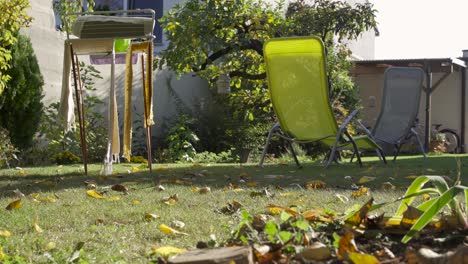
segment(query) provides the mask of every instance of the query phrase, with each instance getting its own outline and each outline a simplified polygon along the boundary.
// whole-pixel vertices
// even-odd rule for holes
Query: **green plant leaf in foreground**
[[[468,187],[458,185],[449,189],[433,202],[414,224],[406,235],[402,238],[402,243],[406,243],[413,238],[415,234],[421,230],[429,223],[430,223],[434,216],[436,216],[442,209],[446,205],[451,202],[455,202],[455,196],[464,190],[465,195],[467,193]],[[464,222],[467,220],[461,220]]]
[[[407,210],[407,205],[411,204],[415,197],[412,194],[418,193],[425,184],[430,181],[434,184],[439,193],[441,194],[447,191],[449,187],[443,177],[439,176],[418,176],[413,182],[407,190],[404,196],[408,198],[403,199],[394,216],[402,216],[403,212]]]

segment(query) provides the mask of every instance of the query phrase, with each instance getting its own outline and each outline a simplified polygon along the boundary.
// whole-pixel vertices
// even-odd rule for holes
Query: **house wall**
[[[459,71],[454,71],[451,75],[444,80],[433,93],[431,99],[431,124],[442,124],[442,128],[450,128],[454,130],[461,136],[461,92],[460,88],[461,82],[461,76]],[[362,120],[365,125],[372,127],[375,123],[380,111],[383,88],[383,73],[377,74],[361,74],[354,77],[354,81],[358,85],[362,108],[361,113]],[[426,100],[426,93],[422,91],[418,117],[420,125],[417,130],[423,139],[424,137],[425,116]],[[445,74],[443,73],[433,73],[432,82],[434,84]],[[465,139],[468,135],[468,133],[465,133]]]

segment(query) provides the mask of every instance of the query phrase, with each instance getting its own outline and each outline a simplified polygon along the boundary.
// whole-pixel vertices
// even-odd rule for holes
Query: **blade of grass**
[[[438,198],[433,202],[431,206],[425,211],[411,228],[407,234],[402,238],[402,243],[406,243],[413,238],[415,234],[424,228],[441,209],[450,202],[454,201],[456,195],[463,191],[466,192],[468,188],[463,186],[454,186],[445,192]]]

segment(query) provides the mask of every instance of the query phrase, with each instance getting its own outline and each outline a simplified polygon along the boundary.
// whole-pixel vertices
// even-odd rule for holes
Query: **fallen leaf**
[[[404,177],[407,179],[415,179],[419,176],[411,175],[409,176]]]
[[[326,183],[324,181],[318,180],[312,180],[314,181],[310,181],[305,184],[305,188],[308,189],[322,189],[326,187]]]
[[[106,199],[109,201],[116,201],[120,200],[120,197],[118,196],[111,196]]]
[[[309,246],[305,247],[301,253],[300,252],[300,257],[306,261],[325,261],[331,258],[331,251],[325,244],[318,242],[314,242]]]
[[[133,199],[133,205],[137,205],[141,203],[140,201],[135,199],[134,201]]]
[[[199,191],[200,194],[205,194],[209,192],[211,192],[211,188],[209,187],[202,187],[204,188],[200,188]]]
[[[367,202],[357,211],[348,218],[345,220],[345,224],[347,224],[353,226],[359,226],[365,219],[367,215],[367,214],[372,206],[373,202],[373,198],[372,198]]]
[[[165,189],[165,187],[161,185],[159,185],[156,187],[158,191],[164,191]]]
[[[384,190],[394,190],[396,187],[390,182],[384,182],[383,184],[382,182],[381,189]]]
[[[348,258],[355,264],[376,264],[380,263],[378,259],[372,255],[355,252],[351,252],[349,253],[348,254]]]
[[[168,197],[164,197],[162,200],[162,202],[169,205],[173,205],[177,203],[179,201],[178,194],[174,194]]]
[[[99,199],[105,199],[105,197],[101,194],[99,193],[95,190],[89,190],[86,192],[88,196]]]
[[[42,233],[43,231],[41,227],[37,224],[37,223],[36,221],[33,225],[34,230],[38,233]]]
[[[431,196],[428,194],[423,194],[422,196],[423,200],[427,200],[426,201],[431,199]]]
[[[18,209],[22,207],[22,203],[21,199],[19,199],[14,201],[7,205],[6,210],[9,210]]]
[[[160,218],[160,216],[156,214],[152,213],[146,213],[144,217],[145,220],[151,220]]]
[[[360,184],[362,184],[373,181],[377,178],[376,177],[364,176],[362,176],[358,181],[357,183]]]
[[[344,233],[340,238],[338,244],[338,250],[337,255],[339,259],[345,259],[348,254],[354,252],[358,252],[354,239],[354,235],[351,231],[347,230],[346,229]]]
[[[246,186],[247,185],[249,187],[257,187],[259,183],[257,182],[247,182]]]
[[[235,200],[231,203],[228,203],[227,206],[224,207],[216,211],[220,212],[218,213],[229,214],[233,214],[237,212],[242,208],[242,204]]]
[[[340,194],[335,194],[335,195],[341,202],[345,203],[349,202],[349,198],[344,195]]]
[[[322,210],[309,210],[307,211],[302,213],[302,217],[303,216],[305,220],[312,222],[324,222],[331,223],[335,218],[336,220],[336,215],[330,214],[327,213]]]
[[[112,190],[125,193],[128,193],[129,189],[125,186],[120,184],[115,184],[117,185],[113,185],[111,188]]]
[[[171,225],[177,228],[182,229],[185,227],[185,223],[181,221],[177,220],[173,220],[171,224],[173,224]]]
[[[358,190],[352,192],[351,196],[354,198],[359,197],[365,195],[369,195],[369,188],[362,186],[360,186]]]
[[[9,237],[11,236],[11,233],[9,231],[5,230],[0,230],[0,237],[6,237],[4,238]]]
[[[184,233],[174,229],[164,224],[162,224],[159,226],[159,230],[164,233],[167,234],[171,235],[174,234],[189,235],[186,233]]]
[[[139,172],[140,170],[141,169],[137,167],[133,167],[132,165],[131,172]]]
[[[401,226],[408,227],[412,226],[419,218],[424,212],[425,211],[420,210],[417,208],[410,205],[407,205],[407,209],[406,210],[403,214],[403,217],[401,221]]]
[[[270,203],[267,207],[268,210],[271,214],[276,215],[280,214],[281,212],[285,211],[290,214],[294,216],[298,215],[299,213],[296,211],[292,209],[285,207],[275,205],[271,204]]]
[[[173,256],[186,252],[187,250],[181,248],[177,248],[172,246],[163,246],[161,247],[153,247],[152,249],[154,253],[158,254],[162,257],[166,259]]]
[[[48,251],[52,250],[56,248],[56,243],[54,242],[48,242],[43,248],[44,251]]]

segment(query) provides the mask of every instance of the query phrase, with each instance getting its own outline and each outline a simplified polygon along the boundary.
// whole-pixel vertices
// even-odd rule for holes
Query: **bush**
[[[5,167],[5,166],[9,168],[10,167],[10,163],[12,160],[16,160],[18,159],[16,155],[18,151],[13,145],[10,140],[10,138],[7,130],[3,128],[0,128],[0,168]]]
[[[23,150],[31,147],[33,142],[33,137],[38,128],[43,109],[43,105],[41,101],[43,97],[43,78],[40,72],[39,65],[30,41],[26,36],[19,34],[17,43],[12,48],[12,66],[8,73],[12,78],[8,84],[6,90],[0,95],[0,126],[8,130],[13,144],[17,147]]]
[[[67,164],[73,164],[78,163],[82,160],[77,156],[75,155],[71,152],[68,150],[66,150],[62,152],[54,155],[51,157],[51,161],[55,163],[60,165]]]

